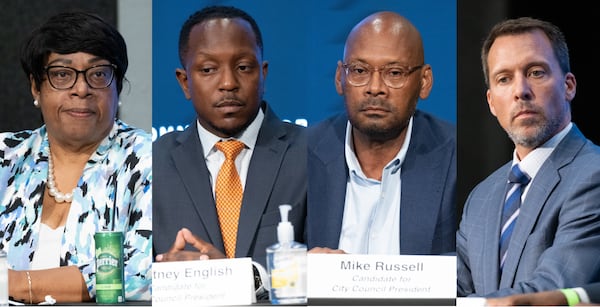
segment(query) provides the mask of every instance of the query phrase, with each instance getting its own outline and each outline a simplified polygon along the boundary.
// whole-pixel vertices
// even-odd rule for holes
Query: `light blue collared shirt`
[[[241,181],[242,187],[244,188],[250,162],[260,128],[264,118],[264,114],[261,108],[257,115],[250,125],[235,139],[244,143],[245,147],[236,158],[235,164]],[[199,136],[203,149],[205,162],[210,173],[210,178],[213,189],[213,198],[214,196],[214,183],[221,166],[225,159],[224,154],[214,146],[218,141],[225,140],[208,131],[197,122],[197,127]]]
[[[412,132],[413,119],[411,118],[408,126],[405,140],[397,155],[384,167],[381,181],[367,178],[363,172],[354,151],[354,146],[352,140],[352,125],[347,123],[345,146],[345,157],[349,170],[342,226],[339,244],[339,248],[348,253],[357,254],[400,254],[400,231],[401,167],[406,155]]]

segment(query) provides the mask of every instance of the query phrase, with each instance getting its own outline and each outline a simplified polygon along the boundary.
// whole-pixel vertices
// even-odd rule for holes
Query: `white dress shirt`
[[[264,116],[262,109],[260,109],[257,115],[250,125],[238,136],[235,139],[244,143],[245,147],[236,158],[235,162],[242,186],[244,188],[250,162],[257,138]],[[222,140],[226,140],[215,135],[208,131],[197,122],[197,127],[199,136],[203,149],[205,161],[210,174],[210,178],[214,197],[215,187],[215,181],[221,166],[225,159],[224,154],[213,145]]]

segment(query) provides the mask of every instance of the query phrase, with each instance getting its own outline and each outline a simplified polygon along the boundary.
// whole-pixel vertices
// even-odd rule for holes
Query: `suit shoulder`
[[[152,145],[153,156],[155,157],[167,152],[172,148],[177,146],[180,143],[177,141],[180,136],[184,134],[184,131],[173,131],[162,135],[155,140]]]
[[[342,125],[344,130],[348,119],[345,113],[339,113],[329,117],[308,126],[307,131],[308,135],[313,137],[321,135],[324,131],[341,127]]]
[[[164,146],[171,143],[175,142],[175,141],[178,137],[178,136],[182,135],[184,131],[172,131],[167,133],[166,133],[158,137],[153,143],[159,146]]]
[[[586,142],[584,146],[584,151],[588,152],[596,156],[600,157],[600,146],[599,146],[588,139],[586,139]]]
[[[306,127],[293,123],[286,121],[282,121],[282,126],[288,133],[296,135],[302,135],[306,133]]]
[[[423,111],[417,110],[414,116],[414,121],[417,123],[425,123],[431,130],[437,134],[450,136],[455,138],[456,134],[456,125],[446,120],[439,118],[434,115]]]
[[[298,148],[304,152],[306,151],[307,137],[307,131],[306,127],[302,126],[292,123],[287,122],[283,122],[284,126],[284,130],[286,131],[285,138],[293,148]]]
[[[411,142],[418,148],[422,147],[421,150],[451,149],[452,152],[456,152],[456,128],[455,124],[446,121],[424,112],[417,111],[413,118],[413,124]]]
[[[488,175],[482,180],[477,183],[471,192],[478,191],[482,188],[487,192],[488,187],[499,182],[505,182],[509,171],[513,161],[510,161],[498,168]]]

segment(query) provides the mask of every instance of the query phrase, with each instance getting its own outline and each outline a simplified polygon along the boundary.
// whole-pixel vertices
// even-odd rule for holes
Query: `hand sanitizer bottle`
[[[267,255],[267,263],[271,286],[269,296],[272,304],[304,304],[307,302],[306,269],[306,262],[307,248],[305,244],[294,241],[294,231],[293,226],[288,220],[288,214],[291,209],[289,204],[279,205],[281,220],[277,228],[278,243],[271,245],[266,249]]]

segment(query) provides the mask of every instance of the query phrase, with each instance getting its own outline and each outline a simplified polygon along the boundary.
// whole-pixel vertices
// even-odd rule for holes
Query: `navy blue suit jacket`
[[[266,247],[277,242],[277,226],[280,221],[279,205],[284,204],[292,205],[288,220],[294,225],[296,241],[303,242],[306,210],[306,128],[281,121],[264,102],[263,107],[265,115],[251,159],[245,186],[239,222],[235,256],[240,257],[249,257],[266,267]],[[185,131],[167,133],[153,143],[153,233],[154,255],[167,252],[172,245],[179,229],[185,227],[204,240],[212,244],[223,252],[224,248],[208,169],[204,160],[204,154],[197,131],[195,121]]]
[[[441,254],[455,252],[456,212],[456,147],[455,126],[418,110],[414,116],[412,137],[400,174],[402,179],[400,213],[400,254]],[[307,217],[307,247],[326,247],[337,249],[341,231],[346,193],[346,185],[349,174],[344,152],[347,115],[343,113],[308,128],[308,173],[309,179]]]

